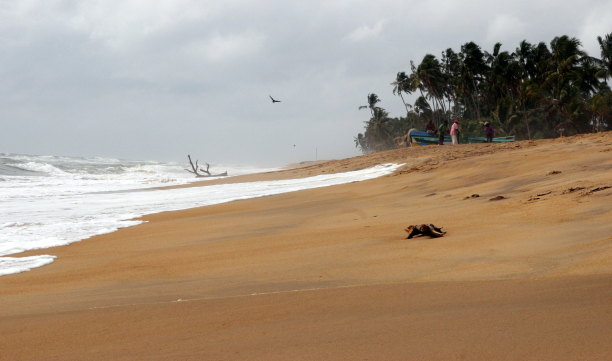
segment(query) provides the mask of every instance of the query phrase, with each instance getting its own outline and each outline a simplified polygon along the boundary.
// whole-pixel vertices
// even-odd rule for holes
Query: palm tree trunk
[[[476,113],[477,119],[479,119],[478,114],[479,116],[478,107],[476,101],[474,98],[474,95],[471,91],[470,93],[470,97],[472,100],[473,106]]]
[[[479,99],[479,95],[477,95],[476,100],[477,100],[477,104],[476,109],[477,118],[480,119],[480,114],[479,103],[480,105]],[[477,93],[478,93],[478,90],[475,83],[473,76],[470,77],[470,78],[472,81],[474,88],[474,92]]]
[[[402,94],[401,93],[400,91],[399,93],[401,98],[404,105],[405,105],[406,110],[407,114],[406,112],[406,117],[408,117],[409,109],[408,111],[408,106],[404,99]]]
[[[526,125],[527,130],[528,134],[528,139],[531,140],[531,138],[529,124],[526,114],[526,108],[524,102],[523,103],[523,119]]]

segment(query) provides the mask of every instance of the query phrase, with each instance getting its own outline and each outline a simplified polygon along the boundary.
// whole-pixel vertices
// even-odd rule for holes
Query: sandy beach
[[[54,263],[25,273],[0,277],[0,360],[611,360],[612,355],[612,132],[545,140],[497,144],[415,147],[308,165],[297,168],[186,185],[190,188],[221,183],[287,179],[362,169],[385,163],[406,164],[391,175],[366,181],[145,216],[145,223],[62,247],[25,252],[17,256],[50,254],[58,256]],[[405,226],[430,222],[448,232],[444,238],[420,237],[406,240]]]

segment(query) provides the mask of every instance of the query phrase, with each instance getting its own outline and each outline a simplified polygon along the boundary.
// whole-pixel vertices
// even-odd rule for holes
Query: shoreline
[[[39,201],[38,207],[52,211],[40,211],[35,214],[42,223],[28,227],[30,217],[14,218],[17,226],[24,225],[20,231],[27,235],[19,246],[21,252],[17,253],[17,248],[2,249],[0,253],[14,252],[5,256],[21,253],[28,250],[39,250],[72,244],[98,235],[111,233],[119,229],[137,225],[143,222],[135,219],[154,214],[189,209],[241,200],[268,196],[308,189],[312,189],[372,179],[391,173],[401,165],[388,164],[359,171],[282,181],[269,181],[245,183],[233,182],[226,177],[224,184],[199,184],[195,187],[170,188],[159,188],[82,193],[74,196],[66,195],[60,199],[53,199],[49,202]],[[0,257],[0,276],[16,274],[49,264],[55,257],[47,255],[20,258]],[[69,228],[60,226],[68,222],[72,224]],[[47,237],[51,233],[55,237]]]
[[[401,160],[406,164],[390,175],[365,181],[144,216],[145,223],[64,246],[42,250],[58,257],[53,264],[16,275],[0,277],[0,346],[8,359],[163,359],[339,359],[366,357],[373,359],[546,359],[603,359],[612,352],[611,342],[612,236],[610,204],[612,187],[612,133],[604,133],[553,140],[518,142],[514,144],[402,149],[323,163],[292,170],[236,177],[237,182],[333,173]],[[446,237],[405,239],[405,226],[421,223],[433,223],[448,232]],[[21,253],[19,257],[40,254],[40,250]],[[55,324],[53,334],[48,335],[48,324]],[[503,195],[500,201],[488,200]]]

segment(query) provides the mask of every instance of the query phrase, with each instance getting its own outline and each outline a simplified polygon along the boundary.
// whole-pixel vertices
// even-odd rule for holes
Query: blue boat
[[[432,135],[426,132],[412,130],[409,134],[411,143],[421,145],[421,146],[426,145],[439,144],[439,135]],[[450,136],[444,136],[444,144],[451,144],[452,142]]]
[[[439,139],[438,135],[432,135],[426,132],[420,131],[412,130],[409,132],[411,144],[416,144],[421,146],[439,144]],[[466,137],[460,138],[461,143],[466,143],[466,138],[468,143],[486,143],[486,137]],[[496,143],[511,142],[515,142],[515,136],[508,136],[506,137],[498,137],[491,139]],[[444,140],[444,144],[452,144],[452,140],[450,136],[445,135]]]
[[[492,138],[492,141],[497,143],[500,142],[514,142],[515,140],[515,136],[508,136],[506,137],[500,137]],[[469,143],[482,143],[486,142],[486,138],[484,137],[469,137],[467,138]]]

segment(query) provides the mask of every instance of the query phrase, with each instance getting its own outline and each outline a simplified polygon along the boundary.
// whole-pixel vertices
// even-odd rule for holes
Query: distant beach
[[[283,167],[283,169],[291,169],[307,167],[309,166],[321,164],[328,162],[330,161],[328,160],[318,160],[316,161],[304,161],[296,163],[289,164]]]

